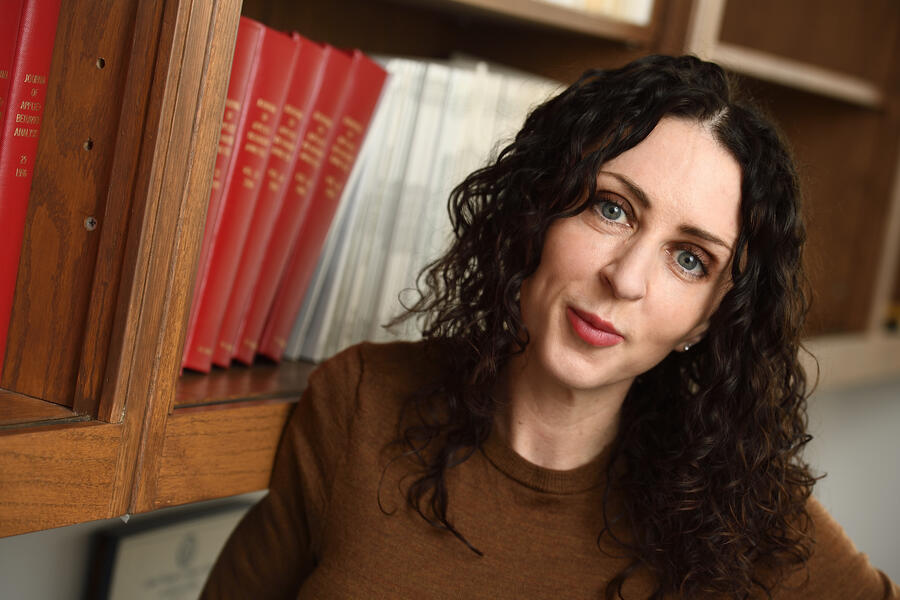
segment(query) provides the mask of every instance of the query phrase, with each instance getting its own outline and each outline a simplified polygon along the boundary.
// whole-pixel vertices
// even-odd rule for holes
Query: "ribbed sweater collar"
[[[606,447],[599,455],[586,464],[571,470],[556,470],[542,467],[530,462],[515,452],[500,435],[495,427],[482,447],[482,452],[490,463],[501,472],[515,481],[529,488],[543,492],[559,494],[574,494],[590,490],[599,486],[604,480],[610,446]]]

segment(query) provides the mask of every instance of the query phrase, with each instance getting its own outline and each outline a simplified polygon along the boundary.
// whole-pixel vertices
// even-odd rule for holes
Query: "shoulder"
[[[412,391],[440,376],[443,353],[440,343],[431,341],[412,342],[373,343],[365,342],[349,347],[322,363],[310,376],[310,384],[317,383],[321,380],[328,380],[334,385],[345,387],[353,386],[358,394],[362,389],[381,388],[386,390]]]
[[[891,599],[900,598],[900,591],[886,576],[871,565],[866,555],[858,550],[843,529],[816,498],[810,497],[807,503],[807,511],[812,523],[813,542],[812,553],[806,567],[793,575],[785,587],[785,598],[843,599],[848,598],[871,599]]]

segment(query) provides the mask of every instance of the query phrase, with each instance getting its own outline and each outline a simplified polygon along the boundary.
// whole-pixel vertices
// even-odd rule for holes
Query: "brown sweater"
[[[484,556],[478,557],[451,534],[432,527],[407,506],[398,488],[405,468],[398,460],[386,473],[380,489],[383,513],[378,504],[379,482],[388,457],[381,449],[393,438],[403,397],[434,375],[435,365],[425,345],[401,343],[385,345],[365,344],[348,349],[316,369],[286,428],[272,475],[269,494],[247,514],[225,546],[207,582],[202,598],[403,599],[458,598],[598,599],[607,581],[627,564],[625,559],[606,555],[597,548],[597,535],[604,526],[599,510],[604,456],[572,471],[553,471],[528,463],[496,437],[448,475],[449,519]],[[841,599],[900,598],[900,590],[871,566],[817,501],[811,501],[809,510],[815,522],[817,541],[808,574],[777,594],[775,598]],[[636,574],[625,585],[625,598],[646,598],[653,587],[646,575]]]

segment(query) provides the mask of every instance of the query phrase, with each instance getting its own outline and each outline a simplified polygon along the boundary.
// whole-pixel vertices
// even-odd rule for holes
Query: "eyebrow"
[[[611,176],[617,180],[628,189],[629,193],[641,204],[644,209],[649,210],[652,206],[648,196],[644,190],[629,178],[621,174],[607,171],[601,171],[601,173]],[[732,250],[731,246],[718,237],[705,230],[695,226],[682,224],[678,230],[686,235],[690,235],[721,246],[731,252]]]

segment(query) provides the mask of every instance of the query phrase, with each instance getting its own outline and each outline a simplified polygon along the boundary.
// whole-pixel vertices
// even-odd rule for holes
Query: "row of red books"
[[[249,365],[257,354],[280,360],[343,189],[367,129],[386,77],[384,69],[357,50],[346,51],[274,30],[243,16],[239,25],[192,304],[182,364],[186,368],[207,373],[213,364],[227,368],[234,359]]]
[[[10,317],[12,308],[30,190],[40,131],[61,0],[0,0],[0,371],[4,361]]]

